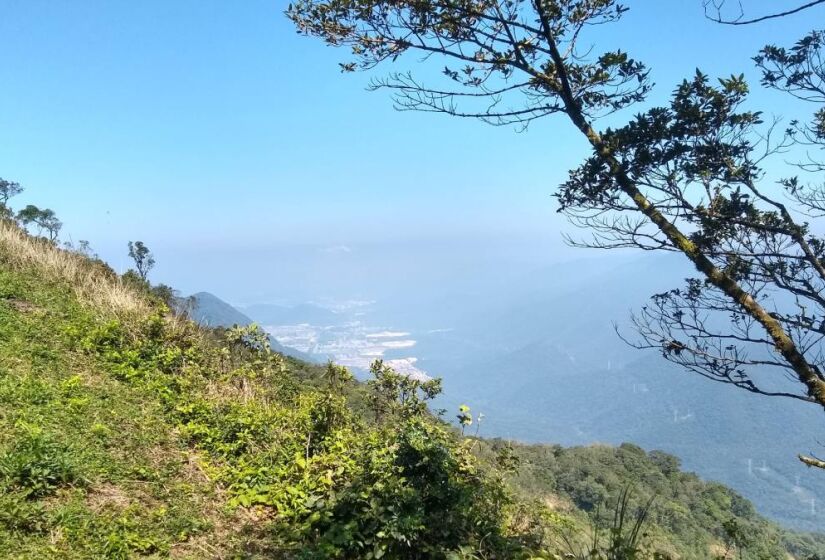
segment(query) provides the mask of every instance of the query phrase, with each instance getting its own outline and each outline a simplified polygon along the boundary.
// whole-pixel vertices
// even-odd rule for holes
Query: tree
[[[13,197],[18,195],[24,191],[23,187],[17,183],[8,181],[0,177],[0,207],[7,209],[8,207],[8,201]]]
[[[146,245],[142,241],[130,242],[128,243],[129,257],[133,259],[137,273],[142,281],[146,281],[149,273],[156,263],[153,255]]]
[[[63,225],[52,209],[41,209],[33,205],[28,205],[17,213],[17,220],[25,227],[34,224],[38,229],[38,235],[42,235],[44,230],[47,232],[49,241],[55,242]]]
[[[99,255],[94,250],[88,240],[79,240],[76,244],[71,241],[64,242],[64,248],[69,251],[73,252],[92,260],[99,260]]]
[[[436,397],[442,391],[441,378],[422,380],[397,372],[381,360],[376,360],[371,364],[370,371],[374,378],[367,383],[371,391],[369,399],[376,418],[380,420],[399,417],[406,418],[421,416],[427,409],[427,403]]]
[[[642,339],[636,345],[658,347],[665,357],[699,374],[752,392],[792,398],[825,407],[825,360],[821,343],[825,334],[825,242],[807,220],[825,215],[825,186],[817,187],[825,168],[814,159],[795,169],[808,177],[789,176],[776,185],[762,168],[773,157],[802,147],[819,154],[825,146],[825,113],[819,109],[807,127],[795,122],[783,130],[774,122],[765,123],[760,112],[745,109],[749,88],[740,75],[713,83],[701,72],[679,84],[669,105],[646,110],[621,127],[599,131],[594,124],[599,118],[643,101],[650,89],[646,67],[620,50],[598,53],[591,45],[593,27],[619,21],[627,9],[613,0],[299,0],[286,11],[301,33],[320,37],[331,45],[349,47],[353,57],[341,70],[369,69],[408,53],[420,53],[424,61],[444,63],[441,82],[428,86],[408,72],[373,81],[373,89],[390,89],[398,109],[428,111],[526,127],[532,120],[555,114],[563,115],[588,142],[593,153],[556,192],[561,212],[592,233],[592,238],[570,242],[587,247],[640,249],[683,253],[699,273],[685,287],[655,296],[635,319]],[[755,58],[763,73],[763,84],[823,106],[822,32],[813,32],[789,50],[768,46]],[[825,463],[807,456],[806,464],[825,467]]]

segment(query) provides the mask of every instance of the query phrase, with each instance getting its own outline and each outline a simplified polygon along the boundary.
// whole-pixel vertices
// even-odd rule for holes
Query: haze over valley
[[[825,484],[802,465],[788,459],[802,450],[817,451],[823,436],[816,428],[822,413],[782,399],[763,399],[685,372],[664,360],[657,350],[635,350],[619,337],[634,338],[629,316],[648,302],[651,295],[681,284],[693,271],[676,256],[604,256],[554,262],[552,254],[545,255],[543,267],[514,261],[504,272],[483,271],[487,255],[464,245],[465,275],[453,274],[434,291],[426,282],[414,283],[409,277],[424,279],[438,274],[423,245],[415,252],[387,257],[405,263],[405,275],[375,276],[375,299],[369,297],[369,283],[360,285],[357,292],[337,301],[321,288],[315,299],[238,304],[239,311],[265,328],[280,344],[322,363],[330,359],[352,368],[360,378],[367,379],[370,363],[381,358],[399,371],[421,378],[442,377],[445,391],[434,406],[447,410],[447,419],[462,403],[485,415],[480,434],[524,441],[573,445],[634,442],[649,450],[660,449],[679,456],[685,468],[733,487],[755,502],[760,511],[796,528],[814,530],[825,520],[825,504],[820,508],[816,498],[825,492]],[[341,269],[368,265],[355,250],[335,257],[334,266]],[[812,429],[787,433],[787,425],[809,425]]]

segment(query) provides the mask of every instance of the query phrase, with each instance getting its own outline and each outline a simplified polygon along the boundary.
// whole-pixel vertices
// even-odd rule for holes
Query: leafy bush
[[[11,532],[38,533],[45,531],[48,524],[47,516],[42,505],[35,501],[30,500],[30,495],[26,492],[6,492],[0,493],[0,526]]]
[[[592,520],[592,534],[591,541],[585,549],[577,549],[569,539],[565,539],[569,552],[569,556],[578,560],[640,560],[653,557],[657,560],[665,560],[665,556],[658,553],[651,554],[646,547],[647,534],[645,533],[649,512],[655,498],[652,498],[632,515],[630,503],[631,493],[630,487],[624,487],[616,503],[611,520],[606,522],[600,517],[598,508]]]
[[[511,502],[502,485],[484,476],[465,447],[456,445],[452,435],[439,426],[420,418],[411,418],[384,430],[371,433],[356,454],[357,462],[347,485],[332,497],[319,514],[308,518],[307,535],[317,534],[317,540],[303,555],[309,558],[323,557],[392,558],[445,558],[447,553],[468,545],[497,557],[509,550],[505,538],[502,515]]]
[[[29,498],[39,498],[50,494],[59,487],[75,483],[82,482],[69,450],[52,441],[44,431],[34,426],[21,425],[19,432],[11,448],[0,455],[0,479],[7,489],[22,491]]]

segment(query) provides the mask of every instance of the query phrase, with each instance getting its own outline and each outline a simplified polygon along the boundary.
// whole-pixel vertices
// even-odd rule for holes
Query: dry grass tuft
[[[546,494],[542,499],[543,504],[551,511],[563,513],[569,513],[575,510],[575,506],[568,498],[555,494]]]
[[[13,223],[0,221],[0,263],[18,269],[35,269],[46,279],[67,282],[73,286],[79,298],[86,303],[116,315],[130,314],[146,314],[150,308],[142,296],[124,284],[115,273],[100,263],[94,262],[84,256],[61,249],[44,239],[32,237]]]
[[[19,313],[25,313],[43,312],[42,308],[21,299],[11,298],[12,299],[7,299],[5,303],[11,307],[11,308]]]
[[[123,511],[132,504],[132,500],[125,492],[122,488],[110,483],[103,483],[90,489],[87,494],[86,503],[91,510],[98,513],[108,509],[113,509],[117,511]]]

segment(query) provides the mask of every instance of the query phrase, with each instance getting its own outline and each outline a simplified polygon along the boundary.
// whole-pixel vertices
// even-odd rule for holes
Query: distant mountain
[[[229,304],[212,294],[207,292],[201,292],[191,296],[195,304],[190,311],[190,317],[197,322],[205,326],[214,327],[230,327],[234,325],[240,325],[245,326],[253,323],[253,320]]]
[[[245,326],[256,322],[263,325],[263,321],[255,321],[229,304],[209,292],[201,292],[190,296],[192,303],[188,311],[191,318],[202,325],[210,327],[230,327],[236,325]],[[285,355],[312,362],[324,361],[318,358],[297,350],[283,346],[274,337],[270,337],[272,349]]]
[[[328,326],[340,324],[346,320],[346,316],[314,304],[307,303],[289,307],[271,304],[258,304],[242,307],[243,311],[259,323],[265,325],[288,325],[307,324]]]
[[[481,433],[533,442],[555,442],[565,445],[631,441],[649,449],[661,449],[679,456],[685,466],[706,478],[721,481],[751,499],[762,512],[792,527],[813,530],[824,526],[825,511],[815,500],[825,494],[825,478],[796,461],[796,453],[822,453],[821,441],[825,440],[821,413],[817,408],[793,401],[757,396],[695,376],[665,361],[654,351],[643,353],[628,346],[616,335],[614,323],[631,338],[634,333],[627,323],[630,310],[640,308],[652,294],[676,287],[693,272],[679,260],[665,257],[640,259],[594,269],[568,264],[538,271],[497,291],[470,298],[446,297],[427,307],[434,327],[450,327],[446,332],[418,333],[417,365],[430,375],[443,377],[446,392],[442,405],[449,410],[464,402],[487,416]]]

